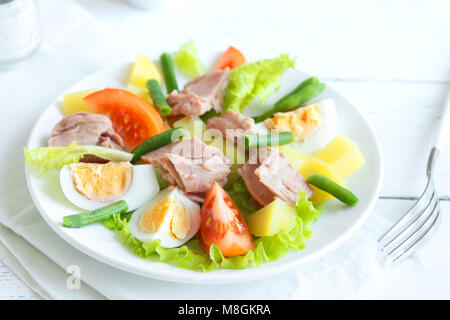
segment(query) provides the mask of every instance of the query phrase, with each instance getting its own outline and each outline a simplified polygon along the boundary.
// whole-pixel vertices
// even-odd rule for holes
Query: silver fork
[[[450,90],[441,116],[439,120],[436,139],[429,155],[426,174],[428,179],[425,189],[419,198],[407,212],[387,231],[378,239],[378,250],[380,258],[389,264],[393,265],[403,260],[414,253],[432,234],[439,222],[440,213],[439,198],[435,190],[433,178],[434,170],[440,151],[444,145],[446,139],[450,134]]]

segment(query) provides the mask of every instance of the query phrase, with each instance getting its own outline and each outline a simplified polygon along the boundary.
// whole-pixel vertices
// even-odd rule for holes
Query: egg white
[[[160,244],[162,247],[169,248],[179,247],[195,236],[200,227],[201,216],[199,204],[189,199],[176,188],[171,189],[166,189],[160,192],[157,196],[150,200],[143,206],[134,212],[129,222],[129,229],[131,234],[136,238],[144,243],[148,243],[154,240],[161,240]],[[177,240],[170,236],[168,220],[162,224],[158,231],[154,233],[145,232],[140,229],[139,224],[142,215],[146,212],[148,208],[152,206],[156,203],[171,195],[171,194],[175,196],[187,210],[191,220],[190,228],[185,238],[181,240]]]
[[[298,141],[288,144],[288,146],[300,152],[310,154],[317,151],[325,146],[335,137],[336,133],[337,113],[335,104],[333,100],[330,98],[317,102],[317,103],[321,111],[322,118],[320,127],[310,136],[306,138],[304,142],[298,142]]]
[[[90,211],[109,205],[120,200],[124,200],[127,202],[129,210],[134,210],[140,207],[159,192],[159,185],[152,165],[145,164],[147,165],[133,165],[132,169],[133,171],[132,180],[128,189],[121,197],[112,201],[99,201],[87,199],[76,190],[73,181],[71,174],[70,165],[67,165],[62,168],[60,172],[60,184],[63,192],[66,197],[71,203],[80,208]]]

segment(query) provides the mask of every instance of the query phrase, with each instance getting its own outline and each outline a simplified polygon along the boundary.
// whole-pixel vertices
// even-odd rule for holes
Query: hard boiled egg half
[[[105,164],[93,163],[77,163],[64,166],[60,172],[60,184],[63,192],[67,199],[73,204],[78,207],[89,211],[103,207],[113,203],[119,200],[126,200],[129,210],[134,210],[140,207],[159,192],[159,185],[152,165],[133,165],[128,162],[109,162]]]
[[[337,114],[335,104],[332,99],[326,99],[321,101],[309,104],[305,106],[289,112],[283,112],[277,113],[271,118],[267,119],[264,123],[269,130],[273,130],[281,132],[286,131],[292,132],[295,140],[290,146],[298,151],[305,153],[311,153],[320,149],[329,143],[335,135],[336,128]]]
[[[199,230],[201,217],[200,212],[200,206],[195,202],[189,199],[176,188],[169,188],[162,191],[138,210],[134,212],[129,222],[129,230],[134,237],[143,242],[148,243],[154,240],[160,240],[160,246],[167,248],[172,248],[181,246],[194,236]]]

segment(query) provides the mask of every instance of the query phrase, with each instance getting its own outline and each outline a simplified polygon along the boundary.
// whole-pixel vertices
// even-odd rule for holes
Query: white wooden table
[[[195,38],[200,51],[209,47],[224,49],[228,45],[234,45],[250,56],[263,55],[269,57],[285,52],[298,56],[297,67],[320,78],[339,91],[363,111],[374,128],[382,146],[385,163],[385,180],[380,199],[375,210],[386,215],[397,215],[415,200],[425,184],[425,166],[432,139],[433,127],[444,101],[449,86],[450,72],[450,1],[399,1],[380,0],[374,1],[343,0],[295,1],[194,1],[170,1],[162,11],[148,13],[129,7],[124,0],[78,0],[93,16],[147,54],[156,56],[159,48],[166,46],[166,51],[175,50],[177,46],[191,38]],[[448,143],[437,168],[436,183],[442,203],[442,226],[450,227],[450,168],[446,166],[450,161],[450,147]],[[21,298],[37,298],[34,294],[4,266],[0,262],[0,299]]]

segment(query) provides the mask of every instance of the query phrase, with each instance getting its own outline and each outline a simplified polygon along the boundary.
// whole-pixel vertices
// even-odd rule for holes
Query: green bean
[[[319,81],[317,77],[311,77],[305,80],[298,86],[289,93],[283,97],[274,104],[274,108],[278,110],[282,110],[289,107],[293,106],[297,106],[299,105],[297,99],[297,93],[303,89],[304,88],[312,84],[316,84],[320,82]]]
[[[313,83],[292,94],[288,99],[292,104],[288,105],[287,103],[283,103],[281,107],[275,107],[263,114],[254,118],[256,123],[262,122],[273,115],[278,112],[286,112],[294,110],[298,108],[302,105],[314,98],[322,92],[325,88],[325,84],[321,83]]]
[[[200,116],[200,119],[205,123],[207,123],[210,118],[217,117],[219,117],[223,114],[218,112],[213,109],[211,109],[211,110],[207,112]]]
[[[161,115],[170,115],[172,111],[171,107],[169,106],[167,102],[157,81],[153,79],[151,79],[147,81],[146,85],[149,92],[152,98],[153,102],[155,106],[158,110]]]
[[[105,220],[114,214],[119,213],[119,214],[124,213],[128,210],[128,205],[126,201],[122,200],[119,201],[107,206],[88,212],[79,213],[79,214],[70,215],[63,217],[63,223],[64,227],[75,228],[81,227],[87,225]]]
[[[328,178],[318,173],[312,173],[306,180],[306,182],[330,194],[335,197],[342,202],[350,206],[355,205],[359,200],[351,191],[345,188],[334,182]]]
[[[134,164],[141,158],[141,156],[151,151],[161,147],[168,144],[177,139],[181,137],[186,136],[187,130],[181,127],[177,127],[168,130],[159,134],[153,136],[143,142],[139,145],[132,151],[133,157],[130,162]]]
[[[160,58],[160,61],[163,75],[166,87],[167,93],[168,94],[169,94],[174,90],[179,90],[178,88],[178,84],[176,78],[174,66],[172,58],[170,54],[168,53],[163,53]]]
[[[287,144],[293,141],[295,136],[290,132],[282,132],[277,134],[257,135],[245,135],[243,136],[245,148],[265,147],[272,146],[282,145]]]

